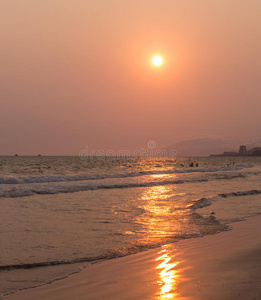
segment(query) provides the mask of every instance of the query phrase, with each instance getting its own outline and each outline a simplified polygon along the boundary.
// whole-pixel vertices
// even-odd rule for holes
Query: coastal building
[[[236,152],[224,152],[223,155],[226,156],[235,156],[239,154]]]
[[[239,152],[224,152],[223,154],[217,155],[209,155],[212,156],[261,156],[261,147],[255,147],[249,150],[248,151],[245,145],[241,145],[239,148]]]
[[[239,155],[247,155],[247,149],[245,145],[243,145],[239,147]]]
[[[247,152],[248,155],[255,156],[261,156],[261,147],[255,147],[253,148],[248,151]]]

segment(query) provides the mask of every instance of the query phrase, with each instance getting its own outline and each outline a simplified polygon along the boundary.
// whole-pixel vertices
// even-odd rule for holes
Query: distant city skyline
[[[248,150],[257,147],[261,147],[261,139],[251,140],[253,141],[237,140],[226,140],[218,138],[208,138],[204,138],[194,139],[181,141],[170,146],[166,147],[167,150],[176,149],[178,155],[189,156],[208,156],[212,154],[217,155],[221,154],[224,152],[238,152],[241,145],[245,145]]]

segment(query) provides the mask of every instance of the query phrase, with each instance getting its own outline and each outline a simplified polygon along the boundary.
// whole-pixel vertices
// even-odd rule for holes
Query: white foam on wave
[[[67,176],[63,175],[61,176],[50,176],[28,177],[0,177],[0,184],[19,184],[32,183],[65,182],[78,181],[93,180],[97,180],[115,178],[137,177],[149,175],[162,175],[177,174],[198,173],[217,172],[236,171],[247,168],[251,168],[255,165],[241,165],[239,166],[232,166],[217,168],[210,168],[200,169],[196,168],[186,169],[179,169],[158,171],[154,171],[134,172],[121,174],[105,175],[87,175],[89,174],[81,175],[75,175]]]
[[[201,199],[194,201],[194,203],[187,206],[186,208],[189,209],[195,210],[203,207],[210,206],[212,201],[211,200],[210,198],[201,198]]]
[[[261,194],[261,190],[252,190],[248,191],[242,191],[229,193],[219,194],[220,197],[238,196],[243,196],[252,195]]]
[[[67,185],[58,185],[54,184],[50,185],[43,185],[30,187],[20,186],[16,186],[10,189],[6,189],[0,192],[0,198],[10,198],[28,196],[35,194],[49,194],[70,193],[93,190],[102,189],[112,189],[129,188],[146,187],[163,185],[176,184],[181,184],[185,182],[184,180],[169,180],[167,181],[163,181],[136,183],[109,184],[93,185],[89,184]],[[188,181],[190,182],[207,181],[205,180],[195,180],[193,181]]]
[[[20,179],[16,177],[7,177],[9,178],[0,177],[0,184],[19,184],[23,183],[23,179]]]
[[[201,198],[197,200],[193,201],[194,202],[186,207],[188,209],[196,210],[207,206],[210,206],[215,199],[215,198],[220,197],[224,197],[241,196],[254,195],[261,194],[261,190],[251,190],[249,191],[242,191],[226,193],[215,195],[208,198]]]

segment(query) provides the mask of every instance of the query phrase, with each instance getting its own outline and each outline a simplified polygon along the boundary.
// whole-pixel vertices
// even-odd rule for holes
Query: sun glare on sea
[[[159,56],[155,56],[154,58],[153,56],[152,63],[156,66],[160,66],[162,63],[162,58]]]

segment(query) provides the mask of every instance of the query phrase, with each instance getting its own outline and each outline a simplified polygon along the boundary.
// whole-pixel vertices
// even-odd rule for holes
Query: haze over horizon
[[[205,137],[213,141],[231,141],[231,143],[260,143],[261,79],[261,2],[257,0],[249,1],[201,0],[197,1],[153,0],[136,1],[132,0],[87,1],[1,0],[0,5],[0,76],[1,80],[0,95],[0,155],[77,155],[86,147],[93,150],[125,150],[134,151],[146,146],[149,141],[155,141],[160,149],[187,140],[197,140]],[[157,55],[162,56],[163,63],[157,68],[152,63],[152,58]]]

